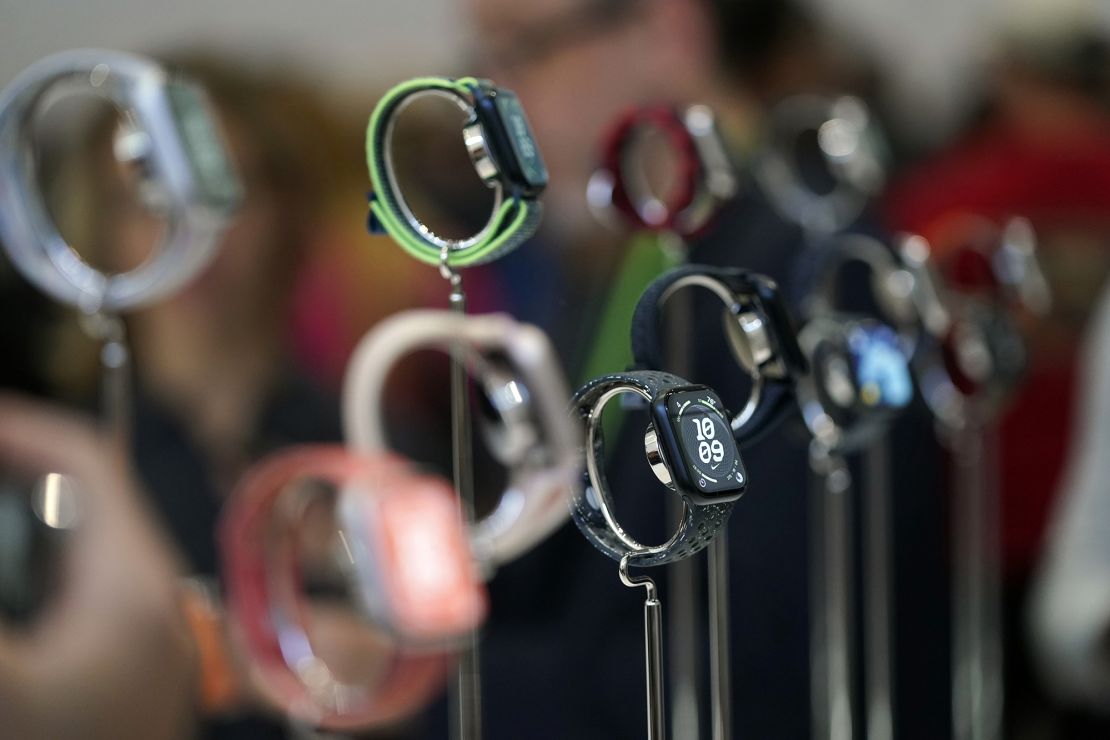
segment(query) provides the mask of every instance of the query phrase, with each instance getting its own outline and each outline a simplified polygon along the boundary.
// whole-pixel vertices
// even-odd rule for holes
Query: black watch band
[[[787,313],[774,282],[760,274],[738,268],[726,268],[703,265],[686,265],[669,271],[652,282],[641,296],[634,313],[631,329],[632,351],[636,367],[657,370],[665,366],[662,342],[662,305],[670,291],[683,281],[698,279],[700,283],[690,283],[690,287],[704,287],[719,296],[727,310],[735,314],[751,305],[760,313],[763,321],[773,324],[767,334],[771,349],[779,370],[772,375],[761,373],[759,396],[754,408],[741,419],[739,415],[733,419],[733,435],[738,445],[745,446],[753,444],[775,428],[778,423],[795,409],[793,387],[794,378],[807,371],[807,363],[796,341],[793,323]],[[737,362],[748,375],[755,374],[736,356]]]
[[[679,528],[667,543],[656,546],[644,546],[632,539],[609,514],[610,488],[604,472],[604,442],[599,423],[601,411],[611,392],[629,392],[654,400],[669,390],[691,386],[685,379],[663,372],[635,370],[600,377],[590,381],[577,391],[572,400],[572,409],[588,428],[586,453],[588,457],[583,489],[574,500],[572,507],[573,519],[586,538],[603,553],[619,562],[627,555],[629,565],[637,567],[657,566],[685,559],[704,549],[727,521],[733,507],[733,502],[699,506],[683,494],[685,507]]]

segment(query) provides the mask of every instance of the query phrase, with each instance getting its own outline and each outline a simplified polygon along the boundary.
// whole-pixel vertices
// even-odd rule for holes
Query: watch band
[[[774,282],[762,275],[738,268],[723,268],[704,265],[688,265],[670,270],[648,286],[637,304],[631,325],[632,353],[637,368],[660,369],[665,366],[662,342],[662,308],[668,297],[678,290],[688,287],[706,288],[722,300],[728,321],[737,321],[736,330],[743,339],[728,333],[730,348],[739,366],[753,378],[752,394],[747,404],[732,420],[733,435],[738,444],[746,446],[759,441],[795,408],[793,386],[795,378],[807,372],[807,363],[796,341],[793,323],[786,311]],[[759,337],[759,347],[753,346],[741,323],[742,313],[755,310],[759,325],[753,323],[750,331]],[[748,343],[747,347],[738,346],[742,342]]]
[[[1051,308],[1052,299],[1050,287],[1037,258],[1037,236],[1030,222],[1023,217],[1013,217],[1000,224],[984,216],[965,212],[958,212],[941,219],[929,229],[939,253],[945,255],[942,265],[943,270],[953,288],[965,292],[983,292],[1035,316],[1045,316]]]
[[[201,713],[206,716],[217,715],[233,711],[246,699],[247,692],[244,677],[231,648],[227,633],[226,619],[219,605],[217,587],[190,577],[183,581],[181,589],[181,605],[197,654],[198,699]]]
[[[294,523],[276,515],[290,484],[307,479],[328,482],[344,493],[354,486],[361,492],[406,485],[412,476],[395,458],[359,459],[338,446],[296,448],[269,458],[247,473],[231,498],[221,522],[220,541],[230,616],[246,646],[246,655],[259,678],[263,695],[274,705],[297,719],[331,730],[356,730],[396,721],[420,708],[444,683],[452,657],[445,651],[405,650],[384,642],[382,647],[385,671],[367,686],[341,683],[314,652],[308,629],[307,605],[302,600]],[[281,546],[275,551],[274,537]]]
[[[702,233],[711,224],[720,203],[735,195],[738,188],[736,174],[716,130],[714,116],[709,106],[697,105],[682,109],[667,105],[651,105],[626,110],[616,121],[603,140],[600,166],[591,178],[588,190],[589,203],[596,208],[612,208],[634,227],[692,237]],[[628,158],[638,135],[649,128],[662,132],[678,160],[675,186],[671,188],[665,200],[650,193],[642,175],[636,177],[629,172]]]
[[[851,380],[851,400],[846,404],[834,400],[836,394],[819,386],[827,380],[823,372],[829,365],[824,359],[824,353],[844,355],[847,351],[850,334],[854,328],[863,326],[884,327],[882,323],[870,318],[847,314],[832,314],[811,319],[799,332],[798,342],[809,361],[811,372],[797,380],[796,391],[803,419],[813,438],[827,453],[841,455],[865,449],[885,428],[887,424],[898,412],[894,409],[860,409],[856,379]],[[845,369],[852,364],[848,361],[844,362]]]
[[[923,399],[936,418],[948,428],[960,428],[965,424],[966,412],[955,376],[956,366],[945,355],[950,344],[953,320],[949,307],[952,298],[946,295],[932,264],[931,252],[928,242],[916,235],[904,235],[898,238],[896,251],[874,238],[860,233],[834,236],[827,243],[815,246],[810,254],[799,261],[799,280],[802,290],[803,312],[808,316],[826,316],[837,312],[839,280],[848,263],[862,263],[870,270],[872,291],[885,319],[891,323],[905,344],[914,378]]]
[[[515,451],[513,460],[505,461],[510,470],[506,488],[493,512],[473,524],[471,542],[481,564],[495,567],[528,551],[564,523],[567,517],[566,493],[577,484],[580,469],[579,434],[566,412],[569,392],[558,368],[558,361],[544,333],[532,326],[517,322],[505,315],[464,315],[449,311],[415,310],[398,314],[380,323],[360,341],[352,356],[344,384],[343,399],[344,426],[349,446],[358,451],[379,452],[389,449],[385,425],[384,394],[388,374],[399,359],[419,349],[436,349],[464,359],[472,376],[480,382],[499,384],[502,400],[515,400],[515,410],[528,413],[530,426],[508,442],[526,441],[527,449]],[[503,386],[509,381],[524,388]]]
[[[615,520],[611,512],[609,484],[604,472],[604,436],[600,433],[600,415],[608,399],[621,392],[635,393],[651,400],[668,390],[691,385],[685,380],[665,372],[638,370],[603,376],[590,381],[577,391],[571,401],[574,412],[587,428],[587,469],[584,475],[584,488],[576,495],[572,505],[572,515],[576,524],[587,539],[604,554],[619,562],[627,555],[631,566],[640,567],[658,566],[690,557],[706,547],[726,523],[734,502],[699,506],[684,498],[684,510],[679,528],[667,543],[656,546],[645,546],[635,541]]]
[[[495,204],[489,220],[479,233],[467,239],[455,240],[440,237],[416,219],[403,196],[392,166],[391,143],[396,117],[406,105],[423,96],[446,97],[454,102],[473,120],[476,115],[473,105],[474,91],[479,84],[487,84],[476,78],[421,77],[409,80],[394,87],[379,101],[370,118],[366,134],[366,155],[373,192],[370,202],[370,231],[387,233],[410,255],[428,264],[439,265],[445,260],[449,267],[465,267],[489,262],[519,246],[531,236],[539,225],[542,209],[540,201],[517,192],[507,192],[500,181],[494,182]]]
[[[216,133],[200,89],[174,80],[165,70],[146,58],[111,51],[87,49],[57,53],[26,68],[0,94],[0,238],[13,264],[25,278],[52,297],[90,313],[101,310],[116,312],[157,301],[189,282],[213,258],[220,238],[241,198],[241,188],[228,164],[226,149]],[[158,185],[158,207],[167,222],[166,231],[151,258],[131,271],[111,274],[102,272],[83,261],[65,241],[46,206],[33,168],[32,127],[36,111],[47,95],[98,95],[122,111],[136,130],[125,138],[141,167]],[[190,147],[204,146],[205,165],[198,165]],[[184,100],[187,110],[175,110],[177,99]]]
[[[752,173],[772,204],[784,217],[808,230],[820,233],[833,233],[847,227],[861,215],[872,197],[879,191],[885,179],[881,137],[865,104],[857,98],[846,96],[830,99],[812,95],[798,95],[785,99],[771,111],[768,141],[753,162]],[[797,159],[798,139],[810,132],[817,134],[820,153],[834,183],[831,190],[821,194],[808,184]]]

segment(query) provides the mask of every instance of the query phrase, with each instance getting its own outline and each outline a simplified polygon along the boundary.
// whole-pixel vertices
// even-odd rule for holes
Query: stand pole
[[[851,596],[853,589],[851,546],[852,524],[851,479],[845,460],[818,447],[815,443],[811,451],[811,464],[813,471],[811,535],[811,633],[811,700],[813,719],[813,739],[818,740],[851,740],[854,736],[853,710],[854,706],[852,616]]]
[[[451,368],[451,411],[454,484],[459,496],[464,520],[469,524],[475,520],[475,512],[469,388],[467,369],[464,358],[458,353],[452,353]],[[457,740],[481,740],[482,731],[480,649],[477,634],[472,634],[460,653],[457,670],[452,682],[450,696],[453,722],[451,735]],[[460,275],[451,274],[450,308],[455,312],[465,315],[467,308]]]
[[[727,531],[721,530],[710,546],[707,556],[710,657],[711,708],[712,736],[715,740],[730,740],[732,735],[731,712],[730,616],[729,609],[729,551]]]
[[[987,471],[986,451],[989,437],[982,423],[969,424],[957,434],[953,454],[953,563],[953,626],[954,630],[952,691],[953,733],[954,740],[997,740],[1001,737],[1002,686],[1000,558],[997,490]]]
[[[670,668],[672,684],[671,709],[671,737],[695,740],[701,736],[702,714],[700,699],[704,694],[702,688],[704,682],[701,635],[698,622],[698,604],[701,600],[697,560],[689,557],[667,566],[667,582],[673,594],[668,607]],[[666,350],[667,370],[687,378],[692,364],[690,334],[692,323],[692,308],[687,290],[673,296],[668,303],[669,309],[665,316]],[[680,263],[684,250],[677,236],[664,234],[659,237],[675,263]],[[684,504],[678,496],[668,496],[668,520],[673,523],[680,522],[684,514]]]
[[[648,576],[631,576],[628,571],[628,555],[620,561],[619,574],[622,581],[627,587],[644,587],[646,591],[644,607],[645,642],[645,667],[647,723],[647,740],[665,740],[666,735],[662,656],[663,658],[662,635],[662,607],[654,581]]]
[[[867,740],[894,740],[894,714],[892,701],[894,664],[892,642],[894,602],[892,595],[893,560],[892,545],[891,487],[889,477],[890,464],[888,440],[884,435],[874,443],[865,455],[866,477],[865,497],[867,536],[865,542],[866,584],[866,608],[867,617],[865,635]]]

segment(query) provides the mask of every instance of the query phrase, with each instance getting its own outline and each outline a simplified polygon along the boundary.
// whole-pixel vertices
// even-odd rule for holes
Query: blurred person
[[[344,312],[347,299],[388,278],[360,268],[344,249],[350,229],[328,220],[364,207],[360,187],[351,207],[335,206],[338,188],[349,187],[364,167],[355,131],[343,129],[309,84],[286,71],[249,72],[217,57],[178,56],[168,65],[207,89],[245,188],[245,199],[208,269],[171,298],[124,316],[132,349],[134,385],[131,453],[162,523],[185,559],[189,575],[214,579],[221,573],[215,534],[225,499],[248,466],[264,454],[293,444],[341,440],[338,402],[319,380],[337,381],[349,349],[365,328]],[[158,238],[161,222],[135,200],[130,173],[118,167],[111,154],[112,118],[78,152],[74,178],[59,185],[59,198],[84,251],[112,270],[123,270],[142,261]],[[260,740],[290,736],[283,719],[252,714],[259,709],[248,693],[240,704],[201,722],[200,738]],[[55,347],[52,366],[68,370],[70,387],[92,394],[95,369],[79,361],[81,341],[69,340]],[[337,644],[354,635],[333,635]],[[312,282],[305,287],[306,266]]]
[[[945,232],[954,219],[972,215],[1001,222],[1015,215],[1030,218],[1040,241],[1039,256],[1054,295],[1050,316],[1026,326],[1030,365],[1025,382],[998,420],[1002,539],[1006,582],[1007,725],[1012,729],[1051,724],[1053,712],[1031,670],[1023,629],[1028,580],[1041,551],[1053,495],[1059,490],[1077,419],[1076,376],[1081,336],[1110,270],[1110,44],[1110,35],[1097,17],[1098,4],[1081,0],[1016,0],[1006,5],[988,69],[982,115],[950,147],[909,170],[889,194],[888,213],[891,224],[923,234],[934,242],[940,261],[954,244],[946,240]]]
[[[1079,418],[1062,488],[1055,504],[1028,616],[1038,665],[1052,693],[1071,711],[1059,734],[1069,738],[1104,737],[1110,710],[1110,471],[1106,463],[1106,450],[1110,448],[1110,294],[1105,292],[1084,343],[1078,398],[1086,412]],[[1101,722],[1083,716],[1086,712],[1101,716]]]
[[[54,470],[72,477],[76,491],[77,523],[59,562],[49,599],[33,621],[17,630],[0,622],[0,714],[4,736],[24,740],[170,740],[190,738],[195,727],[192,709],[196,670],[194,649],[180,609],[176,584],[179,565],[161,537],[119,449],[110,446],[88,421],[6,394],[0,397],[0,467],[32,478]]]

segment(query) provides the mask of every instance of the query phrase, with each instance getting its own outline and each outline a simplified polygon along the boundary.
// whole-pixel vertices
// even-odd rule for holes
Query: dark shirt
[[[137,469],[163,526],[185,558],[192,574],[214,577],[219,575],[219,561],[216,537],[220,513],[230,492],[222,489],[213,478],[210,466],[179,418],[140,390],[136,394],[134,417],[133,452]],[[256,424],[256,431],[248,452],[255,459],[290,445],[341,440],[337,401],[290,373],[268,398]],[[242,716],[206,722],[198,735],[205,740],[279,740],[288,737],[283,723],[259,716]]]
[[[484,735],[489,740],[506,738],[639,740],[646,735],[644,695],[643,592],[620,584],[616,563],[590,547],[570,523],[528,555],[502,568],[491,584],[492,612],[482,640]],[[809,480],[805,433],[795,420],[744,452],[752,487],[737,505],[729,525],[732,621],[733,711],[737,737],[797,739],[809,738]],[[943,500],[939,495],[930,420],[917,408],[891,432],[896,527],[897,701],[900,737],[937,739],[948,735],[947,620]],[[804,243],[800,230],[781,219],[753,189],[747,196],[729,206],[711,235],[694,247],[691,261],[746,267],[768,274],[790,289]],[[663,542],[668,536],[664,508],[669,492],[654,478],[644,457],[643,436],[647,416],[630,414],[618,439],[607,442],[607,465],[619,520],[642,542]],[[749,391],[721,340],[720,307],[700,298],[695,307],[696,324],[694,371],[689,379],[716,387],[727,405],[741,403]],[[441,702],[424,717],[420,737],[444,738],[448,730],[446,702]],[[664,568],[650,574],[659,582],[664,607],[671,592]],[[699,580],[704,572],[704,558],[697,559]]]

